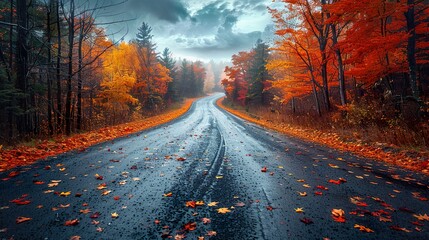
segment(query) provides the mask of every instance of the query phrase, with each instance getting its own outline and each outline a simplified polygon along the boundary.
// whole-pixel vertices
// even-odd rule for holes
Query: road
[[[254,125],[229,114],[215,106],[215,100],[224,95],[216,94],[196,101],[188,113],[173,122],[142,132],[91,147],[82,152],[74,151],[57,156],[30,166],[14,169],[19,175],[9,178],[10,172],[0,173],[0,239],[68,239],[79,236],[83,239],[181,239],[186,235],[188,239],[197,239],[201,236],[210,239],[429,239],[429,219],[425,219],[424,214],[429,214],[428,194],[428,177],[286,136]],[[333,218],[332,209],[339,209],[333,212],[344,217]]]

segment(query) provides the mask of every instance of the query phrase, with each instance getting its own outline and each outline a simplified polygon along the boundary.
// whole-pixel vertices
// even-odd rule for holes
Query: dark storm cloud
[[[265,39],[266,33],[270,34],[265,27],[272,23],[269,18],[266,7],[272,1],[264,0],[129,0],[120,8],[128,16],[137,20],[127,23],[128,35],[124,38],[128,41],[134,38],[138,28],[143,21],[148,23],[153,29],[152,33],[160,51],[165,47],[169,47],[176,56],[188,56],[194,58],[215,58],[229,59],[231,55],[239,51],[250,50],[259,38]],[[119,28],[124,28],[124,24],[111,26],[110,32],[113,32]]]
[[[224,23],[224,19],[230,16],[233,16],[237,14],[233,9],[229,9],[227,3],[223,1],[219,0],[209,4],[205,6],[201,9],[197,11],[192,15],[193,26],[193,33],[202,35],[203,34],[212,33],[218,29],[220,25]]]
[[[125,8],[130,11],[134,13],[139,17],[139,14],[149,14],[154,17],[158,18],[160,20],[164,20],[172,23],[176,23],[189,17],[189,11],[181,1],[175,0],[130,0],[126,3]]]

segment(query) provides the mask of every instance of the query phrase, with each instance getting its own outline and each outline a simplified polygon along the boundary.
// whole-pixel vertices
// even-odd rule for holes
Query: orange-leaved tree
[[[232,56],[232,67],[227,66],[224,71],[226,76],[222,81],[222,85],[224,86],[227,96],[231,101],[238,101],[241,105],[245,105],[246,101],[247,91],[248,93],[249,80],[251,76],[249,71],[252,65],[252,61],[254,57],[255,53],[253,50],[248,52],[242,51]]]

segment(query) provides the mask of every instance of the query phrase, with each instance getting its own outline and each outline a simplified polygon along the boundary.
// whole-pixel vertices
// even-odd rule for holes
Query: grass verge
[[[270,120],[254,113],[247,112],[243,109],[234,109],[224,103],[224,98],[220,98],[217,102],[217,105],[230,113],[248,121],[273,130],[295,137],[308,141],[314,142],[337,150],[350,152],[362,157],[369,158],[379,161],[381,161],[414,171],[423,173],[429,176],[429,152],[425,150],[416,151],[411,149],[401,149],[393,147],[384,148],[384,145],[377,143],[366,143],[348,142],[342,141],[338,133],[318,130],[310,128],[306,128],[294,126],[285,122]]]

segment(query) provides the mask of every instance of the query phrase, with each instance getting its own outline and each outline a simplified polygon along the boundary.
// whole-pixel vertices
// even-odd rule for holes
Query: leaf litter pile
[[[147,118],[143,120],[118,125],[80,134],[76,134],[70,137],[62,136],[58,136],[52,141],[45,140],[36,142],[35,147],[29,147],[24,145],[20,145],[11,149],[3,149],[0,144],[0,172],[19,166],[25,166],[31,164],[36,161],[42,159],[72,150],[85,151],[85,148],[95,144],[131,134],[163,124],[179,117],[188,111],[195,99],[187,99],[181,107],[177,109],[173,109],[162,114]]]

